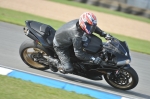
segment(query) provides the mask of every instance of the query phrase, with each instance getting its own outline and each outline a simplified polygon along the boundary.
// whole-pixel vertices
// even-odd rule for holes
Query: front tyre
[[[129,66],[129,67],[121,69],[119,74],[117,76],[116,73],[113,73],[104,75],[104,77],[107,83],[111,85],[112,87],[123,90],[129,90],[135,87],[136,87],[137,83],[138,85],[138,79],[139,81],[138,76],[136,72],[133,68]]]
[[[20,47],[19,52],[20,56],[24,63],[28,65],[29,67],[40,70],[44,70],[49,69],[49,67],[48,63],[45,62],[48,60],[44,59],[43,55],[44,56],[48,56],[48,53],[44,48],[40,47],[41,48],[37,47],[37,44],[32,40],[28,39],[29,40],[24,41]]]

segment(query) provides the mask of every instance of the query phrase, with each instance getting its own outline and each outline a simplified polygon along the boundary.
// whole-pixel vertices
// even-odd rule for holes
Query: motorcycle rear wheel
[[[112,74],[108,74],[104,75],[104,77],[107,83],[113,87],[118,89],[125,90],[129,90],[137,86],[139,78],[138,80],[138,76],[136,72],[132,67],[127,67],[129,68],[125,68],[121,70],[122,73],[119,78],[118,76],[118,78],[116,81],[116,77],[115,79],[114,74],[110,73]]]
[[[49,69],[49,65],[39,63],[39,62],[34,61],[34,59],[30,56],[39,53],[44,56],[44,55],[47,56],[48,56],[47,50],[46,52],[44,49],[42,49],[37,47],[36,43],[32,40],[29,39],[29,40],[24,41],[20,47],[19,52],[20,56],[24,63],[28,65],[29,67],[40,70],[45,70]]]

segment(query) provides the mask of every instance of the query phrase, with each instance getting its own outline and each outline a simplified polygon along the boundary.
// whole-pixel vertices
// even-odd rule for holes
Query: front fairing
[[[120,61],[127,60],[127,59],[131,61],[131,59],[129,49],[127,43],[124,41],[119,41],[120,45],[118,49],[120,52],[121,53],[116,53],[117,59],[117,61]]]
[[[125,41],[121,41],[115,38],[114,38],[110,41],[109,41],[105,44],[103,45],[105,46],[103,46],[106,51],[116,56],[116,61],[120,61],[129,60],[131,61],[131,59],[129,51],[128,46]]]

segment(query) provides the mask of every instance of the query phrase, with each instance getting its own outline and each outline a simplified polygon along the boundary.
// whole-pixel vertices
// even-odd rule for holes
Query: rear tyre
[[[48,60],[44,59],[43,55],[44,56],[48,56],[49,54],[50,53],[41,46],[40,48],[38,47],[37,46],[37,45],[34,41],[29,39],[29,40],[24,41],[20,47],[19,52],[20,56],[24,63],[28,65],[29,67],[40,70],[44,70],[49,69],[49,67],[48,63],[45,62]],[[40,57],[40,61],[39,63],[39,59]]]
[[[105,75],[104,76],[105,79],[107,83],[111,85],[112,87],[123,90],[129,90],[137,86],[138,82],[139,79],[137,74],[135,70],[131,67],[126,68],[120,70],[121,73],[117,76],[119,77],[115,77],[114,74],[114,73],[109,74]]]

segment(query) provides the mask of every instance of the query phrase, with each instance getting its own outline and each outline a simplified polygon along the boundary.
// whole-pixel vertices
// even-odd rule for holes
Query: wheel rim
[[[107,79],[109,80],[110,84],[111,84],[116,87],[119,88],[123,89],[128,88],[132,86],[134,81],[132,75],[128,72],[125,70],[120,70],[119,79],[116,80],[116,79],[112,77],[111,79],[109,75],[107,75]]]
[[[47,54],[42,50],[38,48],[28,48],[24,50],[23,55],[24,58],[27,63],[33,67],[38,68],[45,68],[45,66],[39,63],[34,61],[31,57],[32,54],[40,53],[44,56],[47,56]]]

